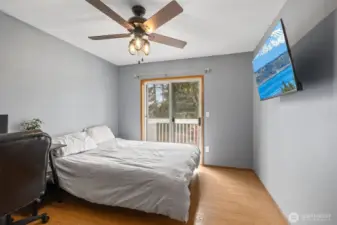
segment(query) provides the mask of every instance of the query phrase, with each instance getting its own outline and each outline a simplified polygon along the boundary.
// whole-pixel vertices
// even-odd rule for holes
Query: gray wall
[[[9,131],[15,131],[19,130],[19,123],[25,120],[37,117],[45,122],[43,129],[53,135],[76,131],[95,124],[107,124],[111,126],[114,132],[118,133],[117,115],[117,88],[118,68],[107,62],[32,27],[5,14],[0,11],[0,114],[9,114]]]
[[[286,216],[293,212],[300,214],[300,220],[297,224],[320,224],[333,225],[337,224],[337,142],[336,134],[337,124],[337,12],[330,14],[337,6],[337,0],[292,0],[287,2],[280,15],[284,20],[290,42],[297,74],[304,87],[304,91],[294,94],[266,101],[260,103],[255,87],[254,114],[254,167],[258,175],[281,209]],[[332,216],[330,221],[315,221],[303,218],[304,216],[327,214]],[[329,17],[322,21],[325,16]]]
[[[194,59],[170,61],[120,67],[119,72],[118,86],[119,94],[119,133],[123,138],[140,140],[140,81],[134,78],[134,74],[149,74],[144,78],[150,78],[159,77],[159,74],[167,74],[171,76],[204,74],[204,70],[207,66],[212,69],[211,73],[205,75],[205,111],[210,112],[210,118],[205,119],[205,145],[210,147],[210,152],[205,154],[204,162],[208,165],[215,165],[251,168],[252,164],[252,142],[253,108],[251,66],[252,54],[250,53],[223,56],[218,56]]]

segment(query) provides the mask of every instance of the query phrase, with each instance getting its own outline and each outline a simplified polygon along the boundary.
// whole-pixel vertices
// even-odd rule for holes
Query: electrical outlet
[[[208,153],[209,153],[209,146],[205,146],[205,152]]]

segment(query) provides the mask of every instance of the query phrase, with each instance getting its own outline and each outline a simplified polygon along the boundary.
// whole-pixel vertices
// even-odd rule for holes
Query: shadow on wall
[[[304,90],[300,93],[281,97],[281,102],[286,101],[309,100],[325,98],[329,98],[333,96],[333,85],[336,73],[336,66],[337,62],[335,56],[336,54],[337,56],[336,47],[337,38],[336,33],[337,26],[336,22],[337,16],[337,11],[335,11],[322,21],[315,27],[291,49],[295,68],[297,76],[303,86]]]

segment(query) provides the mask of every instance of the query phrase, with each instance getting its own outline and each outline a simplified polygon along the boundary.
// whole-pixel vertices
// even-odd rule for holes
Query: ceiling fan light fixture
[[[144,40],[144,44],[143,45],[142,50],[146,56],[149,55],[150,51],[150,44],[148,40]]]
[[[134,55],[138,52],[137,51],[135,47],[135,41],[136,40],[132,39],[129,44],[128,51],[129,49],[129,53],[132,55]]]
[[[139,51],[141,50],[144,44],[144,41],[142,37],[138,36],[137,36],[133,39],[135,40],[134,43],[136,50]]]

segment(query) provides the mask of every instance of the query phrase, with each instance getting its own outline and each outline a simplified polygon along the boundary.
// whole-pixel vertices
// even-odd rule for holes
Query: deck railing
[[[200,127],[198,123],[198,119],[176,119],[174,123],[170,126],[170,121],[167,119],[148,119],[147,124],[147,141],[169,142],[180,143],[185,143],[199,145],[200,141]]]

